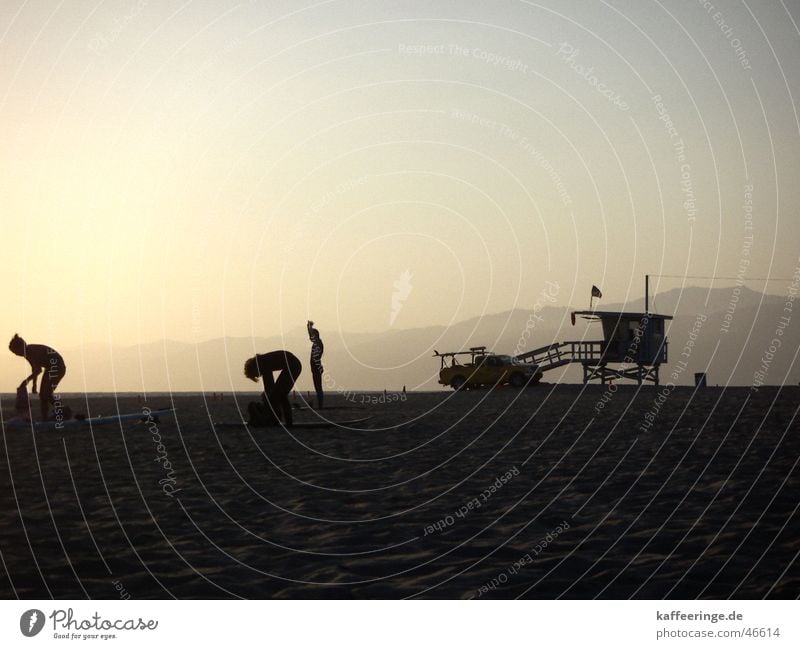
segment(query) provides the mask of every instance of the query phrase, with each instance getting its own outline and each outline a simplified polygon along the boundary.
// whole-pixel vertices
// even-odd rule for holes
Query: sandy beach
[[[225,395],[224,400],[177,394],[147,398],[99,396],[83,400],[65,394],[65,403],[96,416],[173,406],[176,413],[157,422],[128,422],[94,429],[39,431],[4,429],[0,463],[0,595],[4,598],[569,598],[795,598],[800,595],[798,429],[799,388],[680,388],[620,386],[612,392],[599,386],[541,385],[521,391],[508,388],[480,391],[395,394],[332,395],[323,416],[335,420],[371,417],[357,428],[218,429],[213,422],[238,421],[252,395]],[[296,411],[296,422],[315,420],[314,411]],[[14,401],[3,397],[4,414]]]

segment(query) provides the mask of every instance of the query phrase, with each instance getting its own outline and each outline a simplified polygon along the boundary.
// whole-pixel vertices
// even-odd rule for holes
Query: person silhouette
[[[258,404],[251,403],[249,408],[251,417],[251,424],[258,425],[276,425],[281,417],[287,426],[292,426],[292,409],[288,397],[294,385],[302,370],[302,365],[298,358],[288,351],[278,350],[254,356],[246,361],[244,367],[244,375],[256,383],[260,377],[263,382],[264,389],[262,397],[267,408],[265,416],[259,411]],[[273,372],[279,372],[277,379],[273,379]]]
[[[309,338],[312,343],[310,359],[310,365],[314,386],[316,392],[318,409],[322,409],[324,397],[322,377],[324,370],[321,359],[324,352],[324,346],[318,330],[312,326],[315,324],[310,319],[307,323],[307,327]]]
[[[23,382],[17,389],[15,403],[15,409],[17,417],[22,420],[29,422],[31,419],[30,403],[26,383],[28,382]]]
[[[30,364],[32,372],[20,385],[19,389],[23,388],[27,389],[27,383],[33,381],[32,393],[37,394],[37,379],[44,370],[44,375],[41,381],[39,393],[42,419],[46,421],[49,416],[49,407],[54,404],[54,391],[66,373],[66,366],[60,354],[48,346],[39,344],[29,344],[16,333],[9,343],[9,350],[15,354],[25,358]]]

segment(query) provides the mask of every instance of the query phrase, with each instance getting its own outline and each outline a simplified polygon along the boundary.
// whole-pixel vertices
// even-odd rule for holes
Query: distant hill
[[[437,389],[438,359],[432,358],[433,350],[452,351],[482,344],[500,353],[518,353],[558,341],[600,338],[599,325],[580,320],[572,327],[568,308],[545,307],[536,313],[522,309],[472,318],[452,325],[368,333],[342,333],[321,329],[325,346],[326,387],[331,390],[364,390]],[[307,367],[310,348],[304,327],[298,327],[284,335],[260,338],[220,338],[196,344],[168,341],[125,347],[88,346],[78,349],[63,349],[69,372],[61,388],[66,392],[97,391],[239,391],[259,388],[242,376],[243,361],[255,353],[276,349],[292,350],[304,362],[304,372],[298,383],[299,390],[311,390],[311,382]],[[784,298],[741,288],[729,330],[722,330],[726,310],[730,307],[733,291],[731,287],[710,290],[694,287],[657,294],[651,301],[651,311],[675,315],[668,328],[670,363],[662,371],[663,378],[678,358],[699,313],[706,316],[680,384],[691,384],[694,372],[707,371],[709,384],[750,385],[768,350],[783,312]],[[780,336],[781,346],[770,363],[765,383],[800,383],[797,353],[800,346],[800,315],[798,311]],[[7,353],[0,367],[0,392],[11,392],[27,372],[24,361]],[[567,366],[545,374],[546,382],[581,382],[580,366]],[[597,309],[643,311],[643,298],[625,305],[596,303]]]
[[[724,311],[728,307],[733,295],[734,287],[727,287],[711,289],[696,287],[688,287],[683,289],[677,288],[650,296],[650,311],[654,313],[672,314],[709,313]],[[766,294],[741,286],[738,291],[738,304],[749,306],[757,309],[760,303],[762,306],[783,304],[784,298],[780,296]],[[627,311],[644,311],[645,301],[643,297],[623,305],[619,303],[604,305],[600,308],[608,310],[621,310],[624,306]]]

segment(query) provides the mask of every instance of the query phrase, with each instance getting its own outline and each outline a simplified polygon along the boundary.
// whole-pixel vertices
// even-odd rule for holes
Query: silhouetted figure
[[[27,388],[27,380],[17,388],[15,403],[15,410],[18,417],[25,421],[30,421],[31,417],[30,404]]]
[[[37,394],[37,379],[44,370],[44,375],[41,382],[39,391],[42,419],[47,421],[49,414],[49,407],[54,404],[54,390],[66,374],[66,366],[62,357],[53,349],[45,345],[37,344],[29,345],[16,333],[9,344],[9,349],[16,355],[24,357],[31,364],[32,373],[20,384],[20,388],[27,388],[27,383],[33,381],[32,393]]]
[[[263,397],[267,412],[263,413],[259,411],[258,404],[250,404],[251,425],[274,425],[278,423],[278,419],[282,418],[287,427],[292,425],[292,411],[288,396],[301,372],[302,366],[298,358],[287,351],[280,350],[264,354],[260,354],[247,360],[244,366],[244,373],[246,377],[256,382],[262,377],[264,389]],[[280,372],[276,380],[272,378],[275,371]]]
[[[315,390],[317,398],[317,404],[319,409],[323,409],[323,402],[324,398],[322,377],[324,371],[321,359],[324,352],[324,346],[318,330],[313,327],[313,321],[308,320],[307,327],[309,338],[312,344],[310,359],[310,366]]]

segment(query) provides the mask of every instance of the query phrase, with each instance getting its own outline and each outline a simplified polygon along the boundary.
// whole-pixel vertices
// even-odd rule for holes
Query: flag
[[[602,294],[599,288],[593,285],[591,291],[591,293],[592,297],[601,298],[602,298]]]

